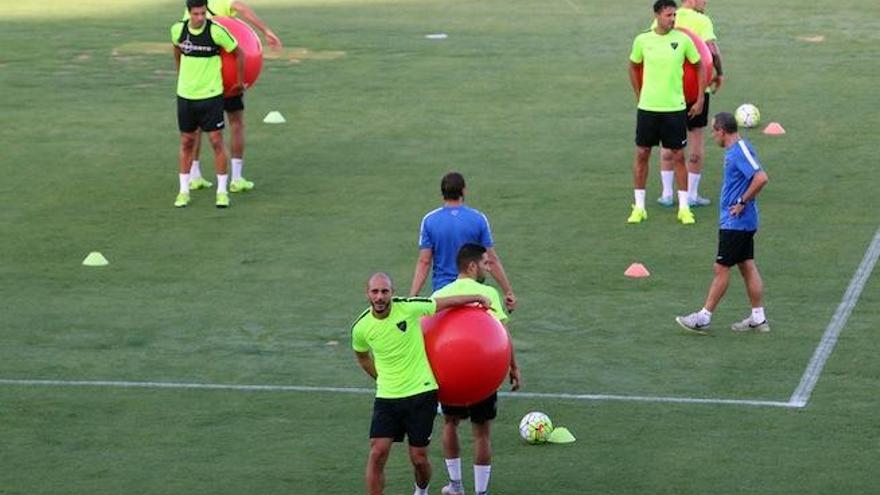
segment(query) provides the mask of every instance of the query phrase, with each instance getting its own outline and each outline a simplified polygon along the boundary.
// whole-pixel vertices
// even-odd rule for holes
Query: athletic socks
[[[458,492],[463,492],[461,465],[461,458],[453,458],[451,459],[446,459],[445,461],[450,482],[453,489]]]
[[[662,197],[666,198],[673,196],[673,192],[674,170],[661,170]]]
[[[189,193],[189,186],[190,174],[180,173],[179,175],[180,193]]]
[[[474,474],[475,492],[478,494],[483,493],[487,491],[490,477],[491,465],[473,465]]]
[[[190,177],[192,179],[197,179],[202,177],[200,170],[200,161],[198,160],[193,160],[191,164]]]
[[[634,198],[635,204],[638,208],[645,209],[645,203],[646,189],[634,189]]]
[[[678,193],[678,199],[679,209],[688,209],[689,207],[688,196],[688,192],[679,190]]]
[[[217,180],[217,193],[227,193],[228,174],[219,174],[216,176]]]
[[[243,160],[242,158],[231,158],[232,174],[232,181],[238,180],[242,178]]]
[[[414,485],[414,495],[428,495],[428,489],[427,487],[423,488],[420,488],[416,485]]]
[[[751,318],[753,324],[759,324],[765,322],[766,318],[763,307],[756,307],[752,309],[752,314]]]
[[[701,178],[701,174],[697,173],[692,173],[688,172],[688,193],[689,199],[694,200],[698,197],[698,191],[699,185]]]

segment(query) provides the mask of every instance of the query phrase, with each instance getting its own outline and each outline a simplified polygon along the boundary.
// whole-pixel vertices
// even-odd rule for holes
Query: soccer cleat
[[[744,332],[753,331],[762,333],[766,333],[770,331],[769,323],[765,320],[763,323],[754,324],[750,316],[743,320],[735,323],[731,326],[731,330],[735,332]]]
[[[254,183],[243,178],[232,180],[229,187],[229,191],[233,193],[248,191],[254,188]]]
[[[647,220],[648,215],[646,210],[635,205],[632,205],[632,210],[631,215],[627,218],[627,223],[634,224],[640,223],[643,221]]]
[[[698,195],[696,198],[689,198],[688,203],[690,207],[698,207],[707,206],[711,204],[711,200],[708,198],[702,197]]]
[[[187,207],[190,203],[190,193],[179,193],[176,198],[174,204],[175,208],[182,208]]]
[[[464,495],[464,490],[458,491],[454,488],[452,483],[450,481],[450,483],[444,486],[441,490],[441,494],[444,495]]]
[[[668,208],[673,206],[674,202],[673,197],[671,196],[662,196],[657,199],[657,203],[664,207]]]
[[[685,225],[692,225],[696,223],[695,218],[693,214],[689,208],[680,208],[677,217],[680,222]]]
[[[191,178],[189,184],[189,188],[191,192],[196,190],[210,188],[213,184],[202,177],[195,178]]]
[[[216,196],[216,202],[215,204],[217,208],[227,208],[230,204],[229,196],[228,193],[222,192],[218,192]]]
[[[708,335],[709,333],[710,320],[704,319],[699,313],[693,313],[686,316],[679,316],[675,318],[675,321],[683,328],[688,331],[703,335]]]

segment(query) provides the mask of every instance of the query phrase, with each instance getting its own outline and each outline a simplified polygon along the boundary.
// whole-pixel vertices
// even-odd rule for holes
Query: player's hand
[[[718,92],[724,83],[724,79],[723,75],[715,75],[710,84],[711,93],[714,94]]]
[[[240,95],[244,93],[246,89],[246,87],[243,81],[240,81],[233,85],[231,89],[232,94],[236,95]]]
[[[478,296],[474,296],[475,300],[474,302],[480,306],[486,309],[491,309],[492,305],[491,300],[487,297],[480,295],[476,295]]]
[[[701,94],[696,101],[691,107],[688,113],[688,117],[694,117],[702,113],[704,102],[704,96]]]
[[[511,385],[511,391],[516,391],[520,389],[522,383],[521,374],[518,367],[514,368],[512,367],[509,371],[509,381]]]
[[[745,206],[744,204],[736,204],[731,206],[730,206],[728,210],[730,215],[733,217],[739,217],[743,211]]]
[[[277,50],[282,48],[282,43],[279,37],[271,30],[267,30],[265,33],[266,40],[270,48]]]
[[[506,309],[508,313],[512,313],[516,308],[517,301],[516,297],[512,291],[504,293],[504,304]]]

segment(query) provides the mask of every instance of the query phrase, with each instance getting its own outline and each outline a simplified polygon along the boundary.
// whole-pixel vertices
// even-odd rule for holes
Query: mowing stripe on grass
[[[372,394],[376,390],[365,388],[321,387],[303,386],[265,385],[208,384],[200,383],[159,382],[59,380],[0,379],[0,385],[17,386],[72,387],[99,387],[212,390],[225,390],[255,392],[294,392]],[[795,407],[787,402],[756,400],[686,398],[680,397],[665,397],[587,394],[510,392],[500,392],[501,396],[513,398],[536,398],[566,400],[625,401],[673,403],[787,407]]]
[[[788,402],[795,407],[802,407],[806,406],[822,372],[825,363],[833,351],[841,331],[845,325],[860,296],[865,285],[871,274],[880,254],[880,228],[878,228],[871,243],[868,248],[861,263],[853,276],[841,302],[831,319],[806,369],[798,386]]]

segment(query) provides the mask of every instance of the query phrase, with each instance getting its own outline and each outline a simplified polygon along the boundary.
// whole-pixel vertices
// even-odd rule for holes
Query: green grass
[[[290,47],[345,54],[332,59],[267,60],[260,81],[247,98],[248,144],[246,174],[258,187],[218,212],[208,191],[195,194],[192,208],[175,210],[177,144],[172,56],[118,50],[134,43],[165,43],[181,2],[86,2],[75,6],[52,1],[4,5],[0,127],[0,226],[0,379],[112,380],[371,387],[349,349],[348,324],[364,308],[363,281],[373,270],[388,270],[405,292],[415,263],[419,220],[439,203],[438,178],[452,168],[468,177],[470,204],[489,213],[499,250],[521,303],[511,322],[527,391],[788,401],[877,228],[875,130],[877,6],[868,0],[811,6],[798,1],[711,3],[729,83],[713,100],[712,111],[729,110],[748,100],[789,131],[781,138],[748,131],[772,180],[761,197],[762,226],[756,245],[773,332],[766,336],[734,335],[724,329],[749,310],[737,275],[714,320],[715,336],[695,339],[678,331],[672,317],[699,308],[709,283],[716,239],[715,207],[697,211],[698,225],[686,229],[652,202],[659,191],[655,160],[648,192],[650,221],[638,227],[624,225],[630,201],[634,109],[625,69],[632,37],[650,21],[648,2],[524,1],[249,1]],[[870,278],[807,407],[799,410],[734,406],[503,398],[496,428],[492,489],[497,493],[871,493],[875,484],[870,463],[880,454],[876,396],[880,281]],[[0,494],[361,493],[371,401],[367,395],[0,386]],[[528,410],[542,410],[579,437],[573,446],[529,447],[517,441],[516,424]],[[387,472],[389,493],[409,493],[412,479],[403,448],[396,448]],[[721,150],[709,144],[703,193],[714,198],[719,187]],[[646,264],[653,277],[630,281],[621,274],[634,260]],[[90,250],[102,251],[112,265],[98,269],[79,266]],[[445,478],[439,444],[434,442],[435,494]],[[289,122],[281,127],[260,122],[270,110],[280,110]],[[447,41],[428,41],[425,33],[448,32]],[[823,35],[821,44],[798,40]]]

